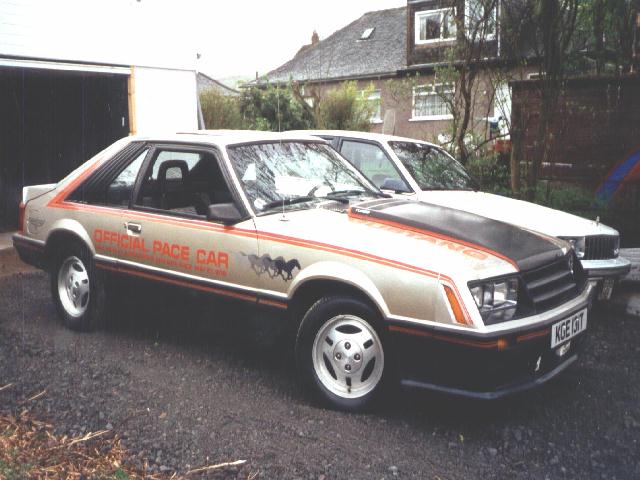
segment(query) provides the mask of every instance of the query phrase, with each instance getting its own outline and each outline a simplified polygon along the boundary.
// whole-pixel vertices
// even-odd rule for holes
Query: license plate
[[[587,329],[587,310],[586,308],[576,313],[565,319],[552,325],[551,334],[551,349],[571,339],[583,331]]]
[[[611,298],[612,292],[614,285],[614,279],[609,278],[604,280],[602,286],[602,288],[599,294],[598,299],[601,300],[608,300]]]

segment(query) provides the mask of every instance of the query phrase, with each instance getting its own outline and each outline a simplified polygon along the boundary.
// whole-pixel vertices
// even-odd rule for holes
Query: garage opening
[[[0,232],[17,229],[18,211],[23,185],[55,183],[86,160],[116,140],[129,134],[128,91],[128,75],[26,68],[0,67]]]

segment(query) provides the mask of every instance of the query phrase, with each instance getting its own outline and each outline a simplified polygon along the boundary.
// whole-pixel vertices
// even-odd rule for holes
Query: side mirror
[[[382,190],[391,190],[397,192],[408,192],[407,188],[403,181],[399,179],[386,178],[382,184],[379,188]]]
[[[238,222],[244,218],[234,203],[221,203],[219,204],[215,204],[209,205],[207,212],[207,220],[209,220],[223,223],[225,225],[230,225]]]

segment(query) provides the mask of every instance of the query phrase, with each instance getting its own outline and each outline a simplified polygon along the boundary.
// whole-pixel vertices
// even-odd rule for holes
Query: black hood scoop
[[[391,224],[400,228],[404,227],[450,240],[460,242],[510,260],[521,271],[530,270],[552,262],[557,259],[564,256],[562,249],[549,237],[510,224],[452,208],[412,200],[394,199],[381,199],[362,203],[350,208],[349,215],[352,217]]]

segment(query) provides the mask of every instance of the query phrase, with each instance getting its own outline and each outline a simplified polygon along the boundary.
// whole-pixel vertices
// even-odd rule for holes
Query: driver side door
[[[126,244],[131,246],[119,261],[119,269],[129,274],[242,300],[256,301],[257,282],[254,275],[248,275],[246,256],[257,253],[256,224],[244,209],[238,194],[234,189],[217,150],[207,146],[176,144],[154,144],[144,163],[137,180],[130,207],[123,215],[125,231],[131,240]],[[233,203],[244,214],[242,220],[231,227],[206,219],[209,204]]]

